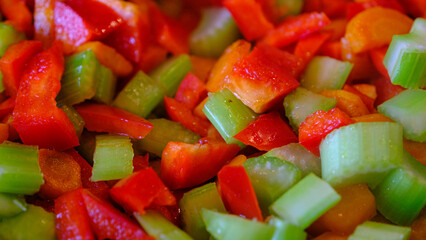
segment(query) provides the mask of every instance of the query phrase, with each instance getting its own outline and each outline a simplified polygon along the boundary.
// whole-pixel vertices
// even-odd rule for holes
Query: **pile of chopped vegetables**
[[[304,240],[370,240],[425,240],[426,234],[426,0],[72,0],[0,0],[0,240],[140,240],[144,239],[181,240]]]

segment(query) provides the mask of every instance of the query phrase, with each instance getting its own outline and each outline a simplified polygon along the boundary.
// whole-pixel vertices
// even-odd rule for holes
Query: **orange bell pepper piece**
[[[421,163],[425,165],[426,165],[426,143],[417,142],[405,139],[404,138],[403,144],[404,148],[417,160]]]
[[[326,90],[319,93],[320,94],[327,97],[333,98],[337,100],[337,107],[343,111],[347,114],[352,117],[355,117],[364,115],[369,114],[369,110],[359,96],[353,93],[343,90]]]
[[[377,97],[377,95],[376,86],[375,86],[371,84],[356,84],[351,86],[363,94],[375,100]]]
[[[210,73],[210,72],[214,66],[217,60],[216,59],[199,57],[197,56],[191,55],[190,58],[193,67],[193,71],[194,75],[198,77],[201,81],[206,82]]]
[[[356,122],[393,122],[393,120],[384,115],[383,115],[379,113],[375,113],[373,114],[369,114],[361,116],[351,118]]]
[[[33,18],[32,14],[26,4],[26,0],[0,0],[0,6],[1,12],[5,15],[7,19],[14,23],[14,27],[15,26],[21,31],[26,32],[27,36],[31,36],[32,32],[32,18]]]
[[[348,238],[348,236],[345,236],[330,232],[326,232],[315,238],[312,240],[347,240]]]
[[[421,216],[415,220],[411,227],[411,231],[410,240],[421,240],[426,239],[426,215],[423,215]]]

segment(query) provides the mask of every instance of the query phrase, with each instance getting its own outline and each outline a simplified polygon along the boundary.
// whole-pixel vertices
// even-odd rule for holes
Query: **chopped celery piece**
[[[199,24],[190,37],[190,49],[193,54],[198,56],[216,58],[220,57],[220,56],[226,48],[239,38],[239,29],[230,12],[225,8],[214,7],[205,9],[202,12],[202,16]]]
[[[113,74],[112,70],[102,65],[101,64],[97,75],[98,77],[98,84],[95,95],[94,95],[93,99],[98,102],[110,105],[112,101],[114,96],[117,82],[117,77]]]
[[[180,123],[165,119],[150,119],[149,122],[153,123],[153,128],[144,139],[138,140],[135,141],[135,148],[139,150],[143,150],[154,154],[158,156],[162,156],[162,151],[170,141],[189,143],[196,143],[200,138],[200,136],[186,128],[182,125]]]
[[[309,151],[300,144],[298,143],[291,143],[284,146],[277,148],[271,150],[264,154],[265,157],[276,157],[288,162],[292,163],[298,167],[302,171],[303,177],[312,172],[321,178],[321,162],[320,158],[316,156]]]
[[[284,221],[278,218],[274,217],[272,217],[268,222],[268,224],[274,226],[276,229],[274,235],[271,240],[305,240],[307,237],[307,233],[303,231],[303,229],[294,225],[287,221]]]
[[[23,40],[27,39],[24,33],[17,30],[12,26],[4,23],[0,23],[0,57],[4,55],[7,48],[11,45],[17,43],[22,40]]]
[[[192,240],[192,238],[186,233],[173,224],[160,213],[156,211],[152,210],[147,210],[144,214],[136,213],[134,214],[136,219],[147,233],[151,236],[155,237],[158,240]]]
[[[240,141],[236,140],[233,136],[240,132],[250,124],[258,116],[250,108],[244,105],[242,101],[237,98],[229,89],[225,88],[219,92],[213,93],[209,93],[208,99],[204,106],[203,111],[207,117],[228,144],[240,144],[240,146],[244,146]]]
[[[96,145],[96,133],[87,131],[83,131],[83,132],[79,139],[80,143],[80,145],[76,147],[76,149],[83,158],[87,160],[90,164],[91,165],[93,165],[93,157]]]
[[[388,174],[385,178],[373,191],[375,198],[377,208],[382,215],[394,223],[400,225],[410,225],[415,220],[426,203],[426,166],[422,164],[415,159],[406,151],[404,153],[404,163],[402,167],[395,169]]]
[[[57,97],[57,101],[62,104],[69,105],[71,106],[75,104],[80,103],[87,99],[91,99],[95,95],[98,84],[98,71],[100,64],[92,50],[87,50],[82,52],[74,54],[65,58],[65,67],[61,82],[61,89]]]
[[[421,17],[417,18],[416,18],[410,30],[410,34],[413,34],[418,35],[424,38],[426,37],[426,19],[424,18],[419,18]]]
[[[208,240],[210,236],[205,227],[202,217],[201,211],[204,207],[204,209],[214,210],[220,212],[226,213],[226,210],[216,187],[216,183],[212,182],[199,187],[195,188],[190,191],[185,193],[182,198],[179,202],[179,206],[181,210],[181,218],[184,230],[195,239],[200,240]]]
[[[164,95],[164,91],[157,82],[147,75],[140,70],[121,91],[115,99],[112,105],[116,107],[133,113],[145,118],[163,99]]]
[[[0,193],[0,219],[14,216],[27,210],[27,205],[23,196],[21,195],[10,194],[4,193]]]
[[[301,86],[313,92],[319,92],[324,90],[333,89],[341,89],[345,83],[349,74],[353,67],[353,63],[341,61],[330,57],[324,56],[317,56],[312,59],[309,63],[301,80]]]
[[[426,90],[418,89],[410,89],[402,92],[396,96],[378,106],[378,111],[383,114],[389,117],[393,120],[399,123],[403,126],[404,132],[404,137],[414,141],[422,142],[426,142]]]
[[[361,122],[339,128],[327,135],[320,145],[321,160],[322,166],[322,178],[332,185],[341,187],[357,183],[367,183],[373,187],[379,183],[386,175],[391,170],[402,164],[403,157],[402,128],[399,123],[385,122]]]
[[[4,88],[3,79],[3,75],[0,71],[0,93],[2,93],[5,89]]]
[[[78,137],[80,137],[83,131],[85,123],[83,119],[78,113],[72,106],[63,105],[59,107],[62,109],[69,119],[73,124],[73,125]]]
[[[38,162],[39,158],[38,151],[38,147],[18,144],[14,143],[4,143],[0,145],[0,192],[22,194],[32,194],[36,193],[44,182],[43,177]]]
[[[404,35],[394,35],[387,51],[383,62],[389,74],[392,84],[400,85],[406,88],[422,88],[426,87],[426,68],[424,67],[426,64],[426,45],[425,36],[420,36],[416,34],[408,34]]]
[[[359,225],[351,236],[349,236],[348,240],[408,240],[410,235],[411,229],[407,227],[396,226],[388,224],[368,221]]]
[[[259,156],[261,157],[249,158],[243,165],[249,177],[257,197],[260,206],[263,211],[267,212],[270,205],[302,178],[302,173],[294,164],[287,162],[275,157],[271,157]]]
[[[28,205],[28,210],[20,214],[10,218],[4,219],[0,223],[0,239],[5,240],[42,240],[56,240],[55,229],[55,214],[47,212],[43,208],[36,206],[32,205]]]
[[[305,119],[308,116],[319,110],[323,110],[326,111],[335,107],[337,102],[337,100],[320,95],[312,92],[302,87],[298,87],[297,89],[285,97],[284,104],[286,115],[289,119],[290,124],[294,130],[298,131],[300,125]]]
[[[192,71],[192,64],[188,55],[184,54],[182,55],[176,56],[169,59],[151,72],[150,74],[151,78],[155,80],[164,90],[166,96],[170,97],[174,96],[181,82],[188,73],[188,72]]]
[[[202,216],[206,226],[207,231],[217,240],[250,240],[267,239],[271,239],[275,231],[275,227],[259,222],[250,220],[240,217],[234,215],[219,213],[206,209],[202,209]]]
[[[304,229],[306,228],[324,213],[335,205],[340,201],[341,197],[329,184],[318,177],[315,174],[311,173],[304,178],[286,192],[276,201],[271,206],[271,211],[278,215],[284,220],[286,220]]]
[[[284,8],[286,10],[282,16],[280,16],[281,18],[286,16],[289,15],[295,15],[299,14],[302,10],[304,1],[302,0],[276,0],[276,4],[278,9],[282,9]]]
[[[131,142],[129,138],[124,136],[106,135],[97,135],[96,138],[96,145],[94,155],[94,161],[91,180],[94,181],[102,181],[120,179],[132,174],[133,170],[133,156],[134,156]]]

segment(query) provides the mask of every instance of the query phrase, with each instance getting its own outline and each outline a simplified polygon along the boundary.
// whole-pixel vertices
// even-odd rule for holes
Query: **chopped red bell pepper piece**
[[[9,127],[9,133],[8,140],[11,141],[15,141],[19,139],[19,136],[16,130],[13,125],[13,113],[9,113],[6,117],[5,116],[2,122],[3,123],[7,124]]]
[[[164,99],[166,110],[170,118],[174,121],[180,122],[184,126],[190,130],[202,136],[207,136],[209,125],[210,127],[210,121],[206,120],[194,115],[190,109],[183,103],[179,102],[172,98],[165,97]]]
[[[250,41],[258,39],[262,37],[274,28],[273,24],[268,20],[262,10],[262,6],[255,0],[225,0],[221,3],[230,11],[238,26],[240,30],[246,39]]]
[[[195,74],[189,73],[187,75],[182,81],[176,93],[175,98],[175,99],[183,104],[188,108],[192,110],[197,106],[199,102],[207,96],[207,91],[205,87],[205,83],[203,82],[194,75]]]
[[[423,0],[398,0],[408,13],[414,17],[419,17],[426,18],[426,2]]]
[[[92,32],[96,39],[101,39],[109,34],[123,23],[123,19],[115,12],[109,7],[105,4],[94,0],[66,0],[65,2],[75,11],[86,21],[90,24]]]
[[[340,41],[331,41],[333,42],[328,42],[324,44],[321,48],[320,53],[320,55],[327,56],[340,60],[342,59],[342,46]]]
[[[218,174],[218,182],[221,196],[226,207],[229,212],[236,215],[251,219],[257,219],[257,221],[263,221],[262,214],[253,187],[247,174],[243,166],[231,166],[227,165],[220,170]]]
[[[143,118],[139,116],[134,114],[111,106],[100,104],[91,104],[84,104],[75,106],[75,110],[78,112],[85,122],[85,127],[90,131],[101,132],[105,132],[119,134],[128,136],[131,138],[142,139],[149,133],[153,126],[150,122]]]
[[[53,42],[55,38],[54,10],[55,6],[55,0],[35,0],[34,7],[34,39],[42,42],[44,49],[49,48]]]
[[[0,123],[0,144],[4,142],[6,140],[8,140],[9,136],[9,125],[6,123]]]
[[[26,40],[18,43],[14,44],[7,48],[4,55],[0,59],[0,69],[3,75],[3,83],[7,94],[14,97],[18,91],[19,86],[21,79],[21,75],[29,61],[38,53],[42,51],[42,43],[38,41]]]
[[[386,47],[378,48],[370,50],[370,57],[374,65],[379,73],[383,76],[389,78],[389,75],[387,70],[383,63],[384,58],[386,54],[388,47],[389,46],[384,46]]]
[[[54,210],[56,217],[56,234],[59,240],[81,239],[88,240],[93,240],[95,239],[92,231],[90,227],[90,220],[84,202],[82,195],[82,188],[66,193],[62,195],[55,200],[55,206]]]
[[[127,177],[122,179],[109,190],[111,197],[125,209],[134,212],[145,213],[145,208],[149,206],[151,203],[155,202],[159,205],[168,205],[168,206],[176,204],[176,200],[152,168],[150,167],[134,173]],[[159,201],[155,199],[160,198]]]
[[[9,114],[13,112],[15,105],[16,102],[15,97],[11,97],[5,100],[1,103],[0,104],[0,119],[2,119],[6,117]]]
[[[392,83],[389,78],[385,77],[380,77],[382,78],[379,78],[374,81],[374,85],[376,86],[377,93],[377,97],[375,101],[375,105],[377,106],[397,95],[401,92],[405,90],[405,88],[401,87],[402,86],[392,84]]]
[[[345,13],[346,5],[352,0],[305,0],[305,2],[303,8],[303,12],[324,12],[328,17],[333,18],[345,17]]]
[[[145,48],[142,55],[137,67],[141,70],[148,73],[149,72],[161,64],[167,57],[168,52],[165,48],[161,46],[156,43],[152,43]]]
[[[135,172],[148,168],[149,164],[149,155],[147,152],[147,154],[143,156],[141,155],[137,155],[133,157],[133,172]]]
[[[28,35],[26,36],[31,36],[32,32],[32,14],[26,4],[26,0],[0,0],[0,8],[1,12],[5,15],[8,20],[13,22],[15,27],[16,25],[18,29],[19,30],[24,32]]]
[[[66,151],[66,153],[73,157],[74,160],[80,165],[81,171],[81,177],[82,187],[86,189],[99,198],[106,200],[110,199],[109,198],[109,192],[108,194],[109,189],[108,185],[103,181],[93,182],[90,180],[92,173],[92,167],[75,149],[71,149]]]
[[[298,41],[294,50],[294,55],[298,56],[302,58],[303,58],[306,63],[310,61],[316,54],[324,43],[330,38],[332,34],[328,32],[322,32],[312,35],[311,35]]]
[[[299,140],[300,144],[317,156],[320,154],[319,150],[319,146],[321,142],[329,133],[338,128],[354,123],[354,121],[345,113],[337,108],[334,108],[327,111],[320,110],[307,117],[304,122],[301,123],[299,130]]]
[[[322,28],[331,22],[327,15],[323,13],[312,12],[303,14],[293,17],[288,17],[273,30],[268,33],[261,41],[263,43],[277,47],[285,47],[298,40],[320,30]]]
[[[192,187],[200,184],[214,177],[221,168],[224,165],[236,155],[241,148],[235,144],[215,143],[211,142],[202,144],[198,143],[194,144],[190,144],[179,142],[169,142],[163,151],[161,162],[161,178],[168,187],[172,189],[178,189]]]
[[[59,151],[65,150],[73,147],[79,145],[79,141],[72,123],[64,112],[56,106],[55,99],[60,89],[60,81],[64,68],[64,60],[61,48],[59,43],[55,43],[51,48],[40,53],[33,58],[29,63],[22,76],[21,82],[16,99],[16,105],[13,113],[14,119],[13,124],[18,132],[21,139],[24,144],[33,145],[38,145],[42,148],[53,148]]]
[[[362,102],[363,102],[370,112],[374,112],[375,110],[374,105],[375,99],[369,97],[359,91],[351,86],[346,84],[345,86],[344,84],[343,90],[345,90],[349,92],[353,93],[357,95],[361,98]]]
[[[283,67],[287,65],[291,65],[292,61],[290,58],[286,58],[286,54],[277,50],[277,52],[269,51],[264,51],[262,47],[255,47],[249,55],[245,56],[234,65],[232,73],[227,78],[226,86],[241,99],[243,103],[257,113],[262,113],[270,109],[276,104],[282,101],[285,96],[299,86],[299,82],[292,76],[292,67]]]
[[[354,16],[363,11],[369,8],[377,7],[378,6],[386,8],[390,8],[398,11],[405,14],[405,11],[401,4],[396,0],[370,0],[368,1],[347,3],[346,8],[346,16],[348,20],[352,19]]]
[[[98,240],[99,239],[130,240],[128,239],[137,240],[153,240],[155,239],[148,235],[134,222],[125,215],[116,209],[109,203],[98,198],[92,194],[87,190],[83,190],[82,193],[83,198],[90,220],[92,228]]]
[[[273,113],[263,114],[257,119],[251,123],[243,130],[233,137],[237,139],[244,143],[244,144],[252,146],[260,150],[264,151],[268,151],[274,148],[280,147],[294,142],[298,142],[298,138],[293,132],[289,125],[281,118],[278,112],[271,112]]]

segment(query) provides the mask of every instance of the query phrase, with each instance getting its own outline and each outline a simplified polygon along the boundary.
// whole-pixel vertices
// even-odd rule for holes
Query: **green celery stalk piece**
[[[12,194],[4,193],[0,193],[0,219],[5,218],[12,217],[27,210],[27,205],[23,196],[21,195]]]
[[[150,77],[156,81],[164,90],[166,96],[170,97],[174,96],[180,84],[184,78],[192,69],[192,64],[188,55],[183,54],[181,55],[172,57],[155,69],[150,73]]]
[[[144,139],[138,140],[134,142],[136,149],[149,152],[161,157],[163,150],[170,141],[178,142],[191,143],[189,144],[196,143],[200,139],[199,135],[189,130],[179,123],[166,119],[160,118],[162,119],[152,119],[148,120],[154,125],[152,129]]]
[[[387,224],[377,222],[367,221],[359,225],[358,225],[353,234],[349,236],[348,240],[408,240],[411,232],[411,229],[408,227],[404,227]]]
[[[80,145],[76,147],[76,149],[83,158],[87,160],[90,164],[91,165],[93,165],[93,158],[96,145],[96,137],[97,133],[93,132],[85,131],[84,130],[79,139]]]
[[[207,117],[228,144],[238,144],[242,147],[245,145],[233,137],[234,136],[248,126],[251,122],[255,120],[257,116],[250,108],[244,105],[242,101],[235,96],[229,89],[225,88],[219,92],[213,93],[209,93],[207,101],[203,109],[203,111]]]
[[[0,239],[5,240],[34,240],[38,239],[43,240],[56,240],[55,227],[55,214],[47,212],[43,208],[36,206],[32,205],[28,205],[28,210],[11,218],[3,219],[0,223]]]
[[[316,156],[309,151],[300,144],[298,143],[291,143],[284,146],[272,149],[262,156],[269,157],[276,157],[282,160],[292,163],[299,168],[302,172],[303,176],[305,176],[312,172],[321,178],[321,162],[320,158]]]
[[[4,55],[7,48],[11,45],[17,43],[22,40],[23,40],[27,39],[24,33],[17,30],[12,26],[4,23],[0,23],[0,57]]]
[[[101,64],[97,75],[98,77],[98,84],[95,95],[94,95],[93,99],[98,102],[109,105],[110,104],[111,104],[114,96],[117,83],[117,77],[113,74],[112,70],[102,65]]]
[[[426,37],[426,19],[424,18],[419,18],[421,17],[417,18],[416,18],[410,30],[410,34],[413,34],[418,35],[424,38]]]
[[[63,105],[59,108],[66,114],[69,119],[73,124],[73,125],[78,137],[80,137],[84,129],[84,127],[85,123],[83,119],[78,113],[72,106]]]
[[[184,230],[191,236],[195,239],[200,240],[208,240],[210,236],[206,229],[203,221],[201,212],[203,208],[205,209],[214,210],[218,212],[226,213],[226,210],[217,189],[215,182],[211,182],[199,187],[193,189],[185,193],[182,198],[179,202],[179,206],[181,210],[181,218]]]
[[[146,210],[145,214],[134,213],[135,218],[149,235],[154,237],[158,240],[192,240],[192,238],[186,233],[172,223],[168,220],[160,213],[154,210]]]
[[[282,16],[280,16],[281,19],[286,16],[291,15],[298,15],[302,10],[304,1],[302,0],[276,0],[276,3],[277,7],[281,9],[285,7],[286,11]]]
[[[353,67],[353,63],[341,61],[330,57],[324,56],[315,56],[309,63],[301,80],[301,86],[313,92],[319,92],[324,90],[333,89],[341,89],[345,83]]]
[[[295,131],[298,131],[300,125],[305,119],[308,116],[319,110],[328,111],[336,106],[337,100],[320,95],[301,87],[298,87],[297,89],[286,96],[284,100],[285,113],[288,118],[291,125]]]
[[[141,71],[139,71],[130,81],[119,93],[113,102],[112,105],[118,108],[131,112],[140,116],[146,118],[153,109],[163,100],[164,96],[164,91],[158,82],[153,79]]]
[[[191,53],[198,56],[213,58],[218,58],[228,46],[238,39],[240,35],[238,27],[231,14],[226,8],[221,7],[213,7],[211,8],[203,9],[201,19],[197,27],[192,33],[190,37],[189,44]]]
[[[0,145],[0,192],[6,193],[25,194],[30,195],[36,193],[44,182],[42,174],[38,163],[39,159],[38,151],[38,147],[25,145],[14,143],[4,143]]]
[[[64,73],[61,80],[61,89],[57,97],[57,100],[59,103],[71,106],[75,104],[80,103],[88,99],[90,99],[95,95],[98,84],[98,75],[100,64],[92,50],[87,50],[82,52],[74,54],[65,58],[65,66]]]
[[[414,141],[422,142],[426,142],[426,90],[418,89],[408,89],[378,106],[378,111],[383,114],[389,117],[393,120],[399,123],[403,126],[404,133],[404,137]]]
[[[388,174],[385,178],[373,191],[375,198],[377,208],[382,215],[392,222],[399,225],[411,225],[426,204],[426,166],[422,164],[415,159],[406,151],[404,151],[404,163],[402,167],[395,169]]]
[[[290,223],[289,221],[284,221],[278,218],[274,217],[272,217],[268,222],[268,224],[274,226],[276,229],[274,235],[271,240],[305,240],[307,237],[307,233],[305,232],[299,227]]]
[[[94,181],[101,181],[121,179],[133,173],[133,151],[132,144],[129,138],[125,136],[107,135],[96,135],[96,145],[94,155],[94,161],[91,180]]]
[[[202,216],[208,232],[217,240],[250,240],[267,239],[271,239],[275,232],[275,227],[259,222],[250,220],[237,216],[229,214],[225,214],[205,209],[202,209]]]
[[[249,177],[257,197],[260,206],[263,212],[267,212],[270,205],[302,178],[302,172],[293,164],[275,157],[259,156],[261,157],[249,158],[243,165]]]
[[[328,210],[338,203],[342,197],[326,182],[319,178],[315,174],[311,173],[304,178],[286,192],[270,206],[270,210],[281,218],[290,222],[303,229],[307,228],[312,223]]]
[[[333,186],[338,187],[342,187],[357,183],[367,183],[372,187],[376,186],[387,174],[388,172],[402,164],[403,157],[402,128],[400,124],[391,122],[362,122],[349,125],[335,130],[326,136],[320,145],[320,149],[322,169],[322,177]]]
[[[388,71],[392,84],[400,85],[406,88],[422,88],[426,87],[426,68],[424,67],[426,64],[426,48],[425,37],[418,34],[409,33],[411,34],[399,35],[394,35],[386,53],[383,63]]]

